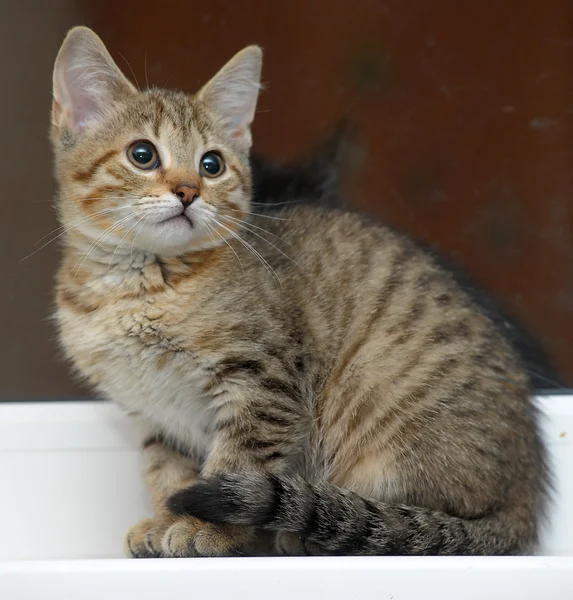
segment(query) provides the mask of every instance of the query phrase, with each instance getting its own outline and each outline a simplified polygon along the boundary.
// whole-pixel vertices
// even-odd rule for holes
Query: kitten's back
[[[257,286],[263,298],[273,298],[282,323],[278,333],[274,329],[274,345],[251,358],[264,364],[269,355],[285,354],[285,362],[295,362],[288,353],[298,354],[298,365],[285,385],[314,392],[310,449],[303,474],[308,482],[326,482],[393,506],[397,504],[417,507],[409,517],[423,523],[437,536],[435,528],[459,528],[458,518],[483,523],[464,530],[465,541],[452,542],[446,553],[512,553],[529,551],[534,547],[548,487],[544,448],[538,434],[537,413],[530,395],[530,382],[514,351],[491,321],[446,271],[408,239],[386,228],[369,225],[357,215],[298,207],[281,211],[279,220],[256,219],[245,237],[275,271],[278,281],[257,266]],[[372,506],[363,514],[351,501],[339,501],[332,488],[309,489],[294,482],[283,500],[291,506],[324,502],[325,522],[315,533],[313,541],[335,552],[359,519],[373,520]],[[407,553],[424,553],[424,542],[412,543],[401,549]],[[372,541],[364,534],[351,553],[361,553]],[[243,260],[248,256],[247,248],[235,245]],[[339,526],[328,529],[327,523],[339,519]],[[397,520],[391,508],[388,527]],[[285,530],[284,513],[277,522]],[[193,508],[198,517],[209,515]]]

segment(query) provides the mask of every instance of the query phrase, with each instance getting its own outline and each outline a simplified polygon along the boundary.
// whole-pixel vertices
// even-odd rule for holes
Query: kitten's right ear
[[[81,134],[85,129],[97,126],[104,116],[107,108],[120,100],[136,93],[136,89],[124,76],[111,57],[100,38],[87,27],[75,27],[67,35],[56,58],[53,75],[53,102],[52,123],[62,133],[65,129],[75,135]]]
[[[240,143],[243,147],[250,148],[251,144],[251,138],[250,127],[254,117],[259,91],[261,87],[262,50],[256,46],[249,46],[234,56],[196,95],[200,99],[223,119],[228,128],[231,138]]]

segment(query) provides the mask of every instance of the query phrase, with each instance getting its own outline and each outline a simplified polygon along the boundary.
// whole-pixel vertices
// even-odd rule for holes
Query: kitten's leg
[[[305,433],[310,427],[306,420],[307,414],[303,400],[295,396],[297,387],[277,378],[264,378],[261,382],[252,382],[248,389],[233,389],[233,397],[236,413],[231,417],[228,404],[224,419],[215,424],[216,432],[213,443],[201,471],[201,478],[208,478],[228,473],[236,473],[248,471],[263,472],[279,475],[295,470],[303,453]],[[200,555],[207,556],[220,556],[242,554],[274,553],[276,549],[262,549],[259,543],[261,539],[253,528],[238,526],[232,528],[227,525],[204,524],[201,532],[182,524],[173,524],[163,539],[162,548],[168,556],[182,556],[181,552],[187,552],[186,556]]]
[[[153,530],[149,541],[154,548],[160,548],[159,555],[166,557],[185,557],[204,556],[213,557],[246,555],[250,556],[275,554],[274,534],[236,525],[214,524],[202,521],[190,516],[174,516],[168,511],[162,519],[162,528]],[[193,487],[194,481],[189,481],[184,488]],[[203,470],[201,474],[212,474],[207,470]],[[173,490],[172,495],[182,489]],[[163,502],[163,507],[167,507],[167,502]]]
[[[168,497],[177,491],[188,487],[197,479],[198,470],[194,460],[170,448],[157,438],[151,437],[143,445],[144,475],[146,484],[151,495],[155,514],[154,518],[141,521],[129,530],[125,540],[126,552],[131,557],[153,557],[162,555],[161,542],[167,530],[176,520],[166,509],[166,501]],[[189,517],[190,521],[199,521]]]
[[[195,482],[199,472],[195,460],[170,448],[157,438],[150,438],[144,445],[143,451],[145,480],[152,497],[155,515],[152,519],[145,519],[131,528],[127,534],[125,543],[127,555],[136,558],[205,556],[228,556],[236,554],[239,548],[248,549],[248,554],[268,554],[272,545],[273,535],[267,533],[254,536],[254,531],[235,526],[219,526],[207,523],[190,516],[176,517],[169,512],[166,506],[167,499],[176,492],[189,487]]]

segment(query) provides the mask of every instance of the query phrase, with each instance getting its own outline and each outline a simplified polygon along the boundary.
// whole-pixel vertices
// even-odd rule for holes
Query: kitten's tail
[[[328,483],[313,485],[298,477],[280,477],[258,473],[230,474],[201,481],[169,498],[168,507],[176,515],[190,515],[214,523],[250,526],[273,531],[285,531],[300,535],[308,548],[319,548],[318,553],[332,555],[486,555],[521,554],[531,551],[536,541],[536,523],[529,515],[494,515],[472,519],[454,517],[445,513],[418,507],[388,504],[367,500],[348,490],[338,488]]]

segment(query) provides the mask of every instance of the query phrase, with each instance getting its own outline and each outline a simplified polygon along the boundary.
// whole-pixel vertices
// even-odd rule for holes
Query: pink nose
[[[191,186],[187,184],[180,184],[172,191],[180,200],[184,207],[188,206],[193,202],[195,198],[199,196],[199,190],[195,187]]]

